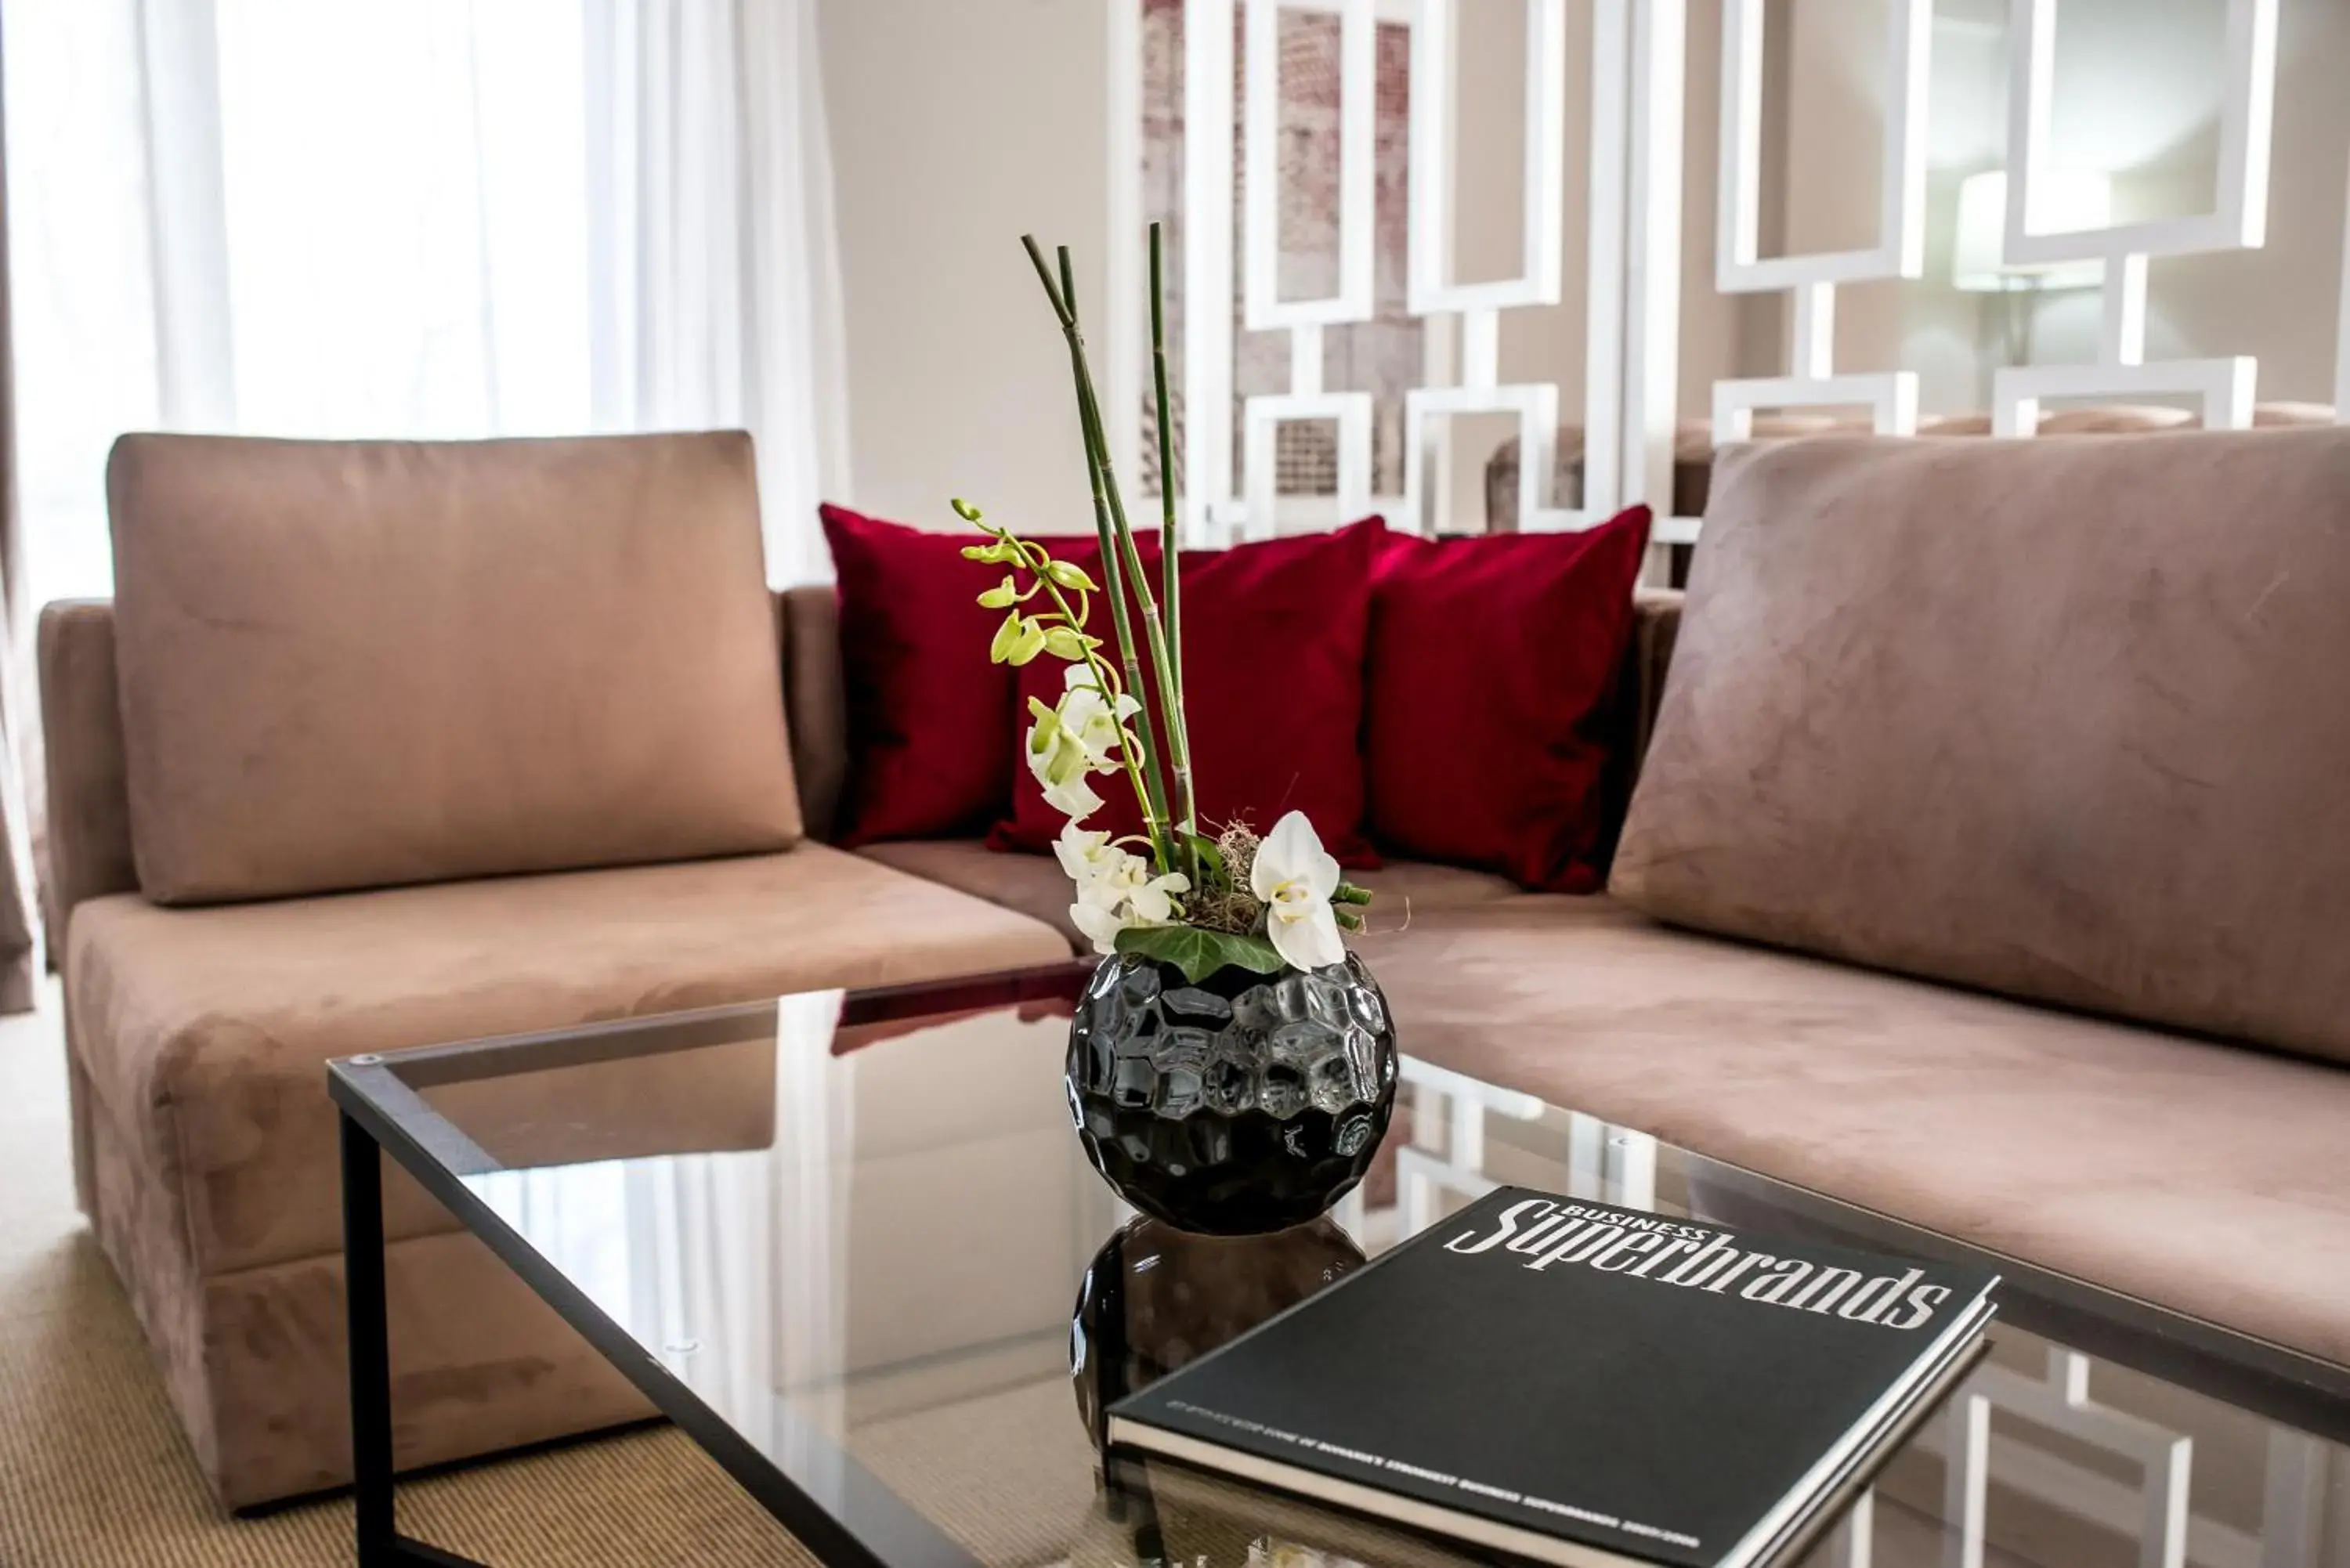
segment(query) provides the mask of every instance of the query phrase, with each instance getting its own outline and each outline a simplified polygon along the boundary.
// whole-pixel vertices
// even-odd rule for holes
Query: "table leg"
[[[348,1113],[339,1117],[351,1429],[355,1482],[356,1545],[359,1568],[483,1568],[480,1564],[398,1535],[395,1525],[392,1432],[390,1390],[384,1239],[381,1209],[381,1151],[374,1140]]]

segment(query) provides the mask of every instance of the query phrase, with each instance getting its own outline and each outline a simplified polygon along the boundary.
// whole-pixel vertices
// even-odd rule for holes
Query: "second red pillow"
[[[1182,569],[1186,704],[1202,830],[1210,833],[1235,820],[1263,833],[1289,809],[1304,811],[1331,853],[1351,867],[1377,867],[1379,859],[1364,833],[1364,674],[1373,573],[1389,538],[1382,520],[1373,517],[1336,531],[1183,554]],[[990,835],[992,848],[1036,852],[1048,849],[1066,820],[1048,806],[1022,759],[1013,771],[1013,815]],[[1092,780],[1107,805],[1087,826],[1139,834],[1141,823],[1122,774]],[[1025,699],[1058,700],[1066,666],[1041,658],[1021,670],[1018,734],[1024,738],[1029,723]],[[1109,639],[1107,606],[1096,604],[1092,631]]]

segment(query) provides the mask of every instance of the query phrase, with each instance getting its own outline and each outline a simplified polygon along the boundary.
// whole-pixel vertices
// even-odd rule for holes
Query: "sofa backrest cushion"
[[[118,666],[132,839],[141,891],[159,903],[193,903],[787,848],[801,836],[749,440],[740,432],[467,443],[314,442],[139,434],[119,441],[108,469],[116,571]]]
[[[2350,662],[2350,428],[2036,441],[1924,442],[1831,439],[1740,449],[1722,460],[1659,717],[1614,869],[1612,889],[1627,902],[1669,921],[2001,992],[2350,1060],[2350,707],[2338,690]]]

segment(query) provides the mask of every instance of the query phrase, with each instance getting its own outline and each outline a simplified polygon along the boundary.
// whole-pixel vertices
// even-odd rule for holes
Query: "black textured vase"
[[[1254,1234],[1296,1226],[1325,1212],[1363,1177],[1390,1121],[1397,1084],[1397,1048],[1385,999],[1360,960],[1350,953],[1342,964],[1263,975],[1228,966],[1194,985],[1174,966],[1125,954],[1106,959],[1097,969],[1072,1018],[1066,1085],[1073,1119],[1090,1161],[1119,1196],[1144,1214],[1186,1231],[1212,1234]]]

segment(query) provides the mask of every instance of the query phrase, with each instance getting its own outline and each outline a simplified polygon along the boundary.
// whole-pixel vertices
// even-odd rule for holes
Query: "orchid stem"
[[[1182,653],[1179,531],[1163,306],[1162,227],[1155,220],[1149,227],[1151,325],[1156,421],[1162,509],[1161,546],[1168,673],[1170,679],[1166,700],[1170,729],[1181,733],[1181,745],[1175,754],[1175,809],[1187,841],[1196,831],[1196,813],[1188,742],[1188,711],[1185,705]]]
[[[1177,677],[1170,664],[1163,623],[1138,549],[1115,475],[1097,400],[1084,354],[1082,333],[1077,329],[1072,271],[1066,246],[1058,251],[1072,341],[1077,366],[1081,419],[1106,493],[1114,535],[1121,553],[1126,580],[1131,583],[1141,618],[1155,676],[1162,725],[1154,727],[1149,713],[1149,691],[1139,694],[1146,706],[1144,737],[1152,760],[1152,783],[1159,791],[1160,817],[1169,819],[1164,779],[1158,770],[1162,755],[1170,771],[1188,784],[1190,775],[1188,733],[1177,699]],[[1162,754],[1156,737],[1163,732],[1167,743]],[[1184,866],[1191,864],[1187,841]],[[1182,868],[1169,861],[1166,869]]]
[[[1068,342],[1097,532],[1115,630],[1128,691],[1138,697],[1144,757],[1139,795],[1146,824],[1161,871],[1178,869],[1169,840],[1165,789],[1159,772],[1159,753],[1148,691],[1144,687],[1124,589],[1128,573],[1141,578],[1141,566],[1124,520],[1107,456],[1098,441],[1098,422],[1076,306],[1073,271],[1066,247],[1061,248],[1059,285],[1034,235],[1023,235],[1023,242]],[[1146,577],[1135,584],[1147,614],[1154,614]],[[1153,652],[1158,657],[1154,619]]]

